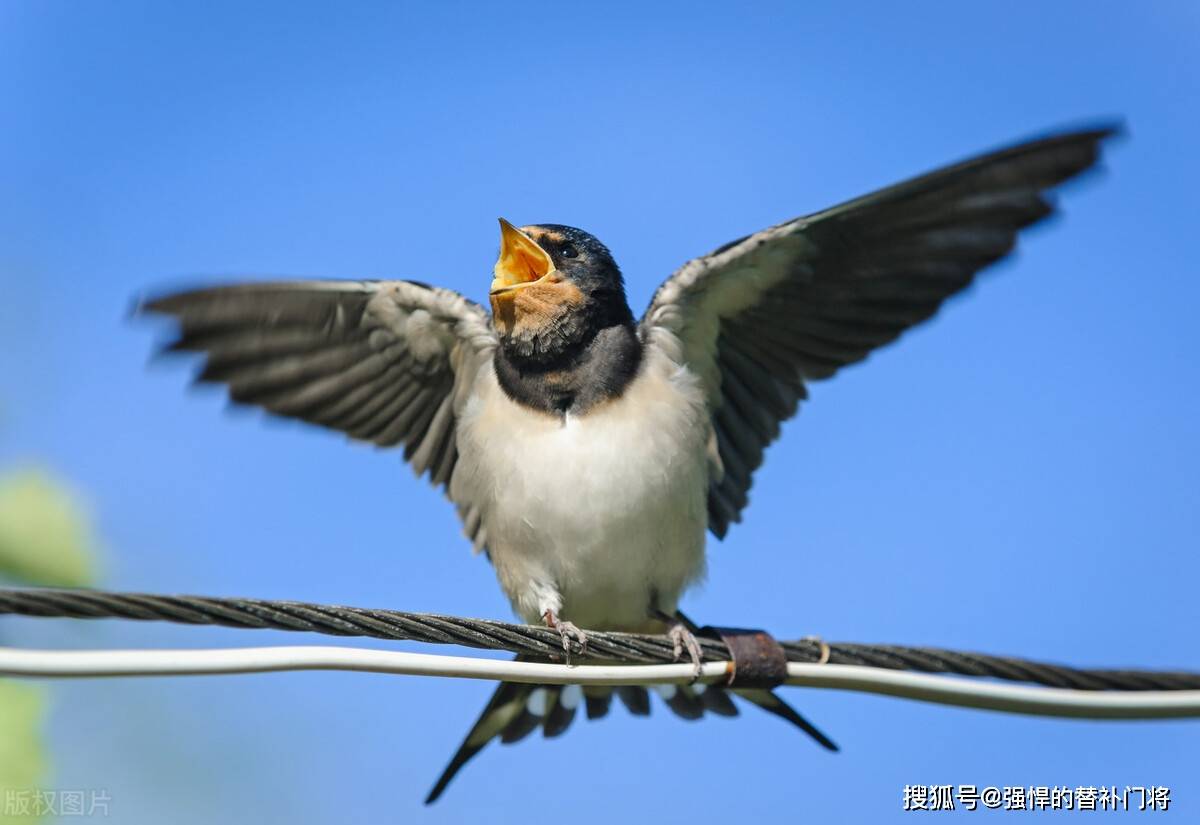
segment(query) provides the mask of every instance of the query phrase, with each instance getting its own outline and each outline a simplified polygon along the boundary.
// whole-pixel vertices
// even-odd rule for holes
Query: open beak
[[[554,270],[553,262],[548,254],[530,238],[504,219],[500,217],[501,237],[500,254],[494,268],[494,276],[490,291],[492,295],[516,289],[536,282]]]

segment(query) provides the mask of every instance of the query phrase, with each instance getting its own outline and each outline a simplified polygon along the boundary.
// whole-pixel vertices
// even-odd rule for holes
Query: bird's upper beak
[[[494,268],[494,277],[490,290],[493,295],[526,286],[539,280],[554,270],[554,264],[549,255],[529,237],[504,219],[500,217],[501,237],[501,244],[499,256]]]

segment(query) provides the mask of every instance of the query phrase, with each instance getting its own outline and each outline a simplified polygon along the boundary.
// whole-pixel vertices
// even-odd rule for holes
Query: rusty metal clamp
[[[727,686],[737,688],[772,688],[781,684],[787,679],[787,659],[784,650],[772,636],[764,630],[707,626],[701,629],[701,635],[721,640],[729,650],[731,659],[727,664]]]

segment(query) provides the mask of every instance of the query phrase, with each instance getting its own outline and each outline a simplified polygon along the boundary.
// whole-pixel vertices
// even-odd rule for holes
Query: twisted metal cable
[[[458,645],[481,649],[501,650],[551,659],[562,659],[562,640],[558,632],[549,628],[496,621],[378,609],[324,605],[292,601],[126,593],[64,589],[0,589],[0,614],[89,619],[112,618],[240,628],[268,629]],[[827,650],[827,662],[895,670],[983,677],[1081,690],[1142,691],[1200,689],[1200,673],[1102,669],[1078,669],[1027,660],[926,647],[823,642],[813,639],[780,642],[790,662],[819,663]],[[590,631],[586,651],[573,646],[572,656],[621,663],[674,663],[673,642],[666,636]],[[704,661],[729,661],[730,653],[721,641],[699,637]]]

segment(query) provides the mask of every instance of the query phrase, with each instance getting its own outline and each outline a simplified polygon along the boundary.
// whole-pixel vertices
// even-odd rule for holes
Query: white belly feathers
[[[654,347],[647,347],[639,373],[620,397],[600,405],[581,416],[562,419],[518,405],[501,391],[490,363],[480,370],[475,391],[461,414],[457,429],[459,457],[452,480],[456,499],[479,505],[491,555],[500,583],[523,620],[536,623],[548,609],[582,627],[597,629],[636,629],[646,625],[653,596],[659,609],[672,612],[683,589],[703,575],[708,473],[706,450],[710,425],[697,379]]]

